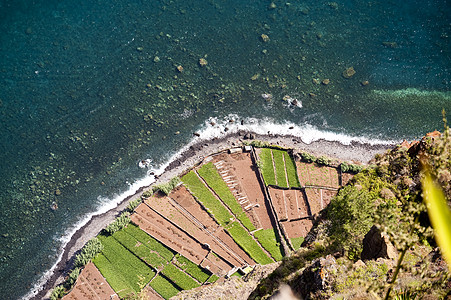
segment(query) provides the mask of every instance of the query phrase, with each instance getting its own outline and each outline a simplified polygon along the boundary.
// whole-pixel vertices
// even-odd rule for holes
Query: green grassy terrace
[[[210,162],[204,165],[198,170],[198,174],[203,178],[208,185],[219,197],[228,207],[232,212],[250,232],[256,229],[255,227],[247,216],[242,209],[242,208],[233,195],[230,190],[226,183],[224,182],[213,163]]]
[[[267,250],[276,261],[278,261],[282,260],[283,256],[283,251],[279,240],[276,236],[276,233],[274,229],[270,228],[268,229],[263,229],[258,231],[254,233],[254,235],[262,246]]]

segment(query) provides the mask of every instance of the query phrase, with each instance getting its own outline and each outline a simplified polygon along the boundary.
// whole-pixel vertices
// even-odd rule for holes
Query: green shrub
[[[145,200],[146,199],[152,196],[153,195],[153,191],[152,190],[148,190],[144,192],[143,193],[141,197],[141,198]]]
[[[168,299],[176,295],[180,290],[172,283],[161,275],[159,275],[153,279],[150,283],[150,286],[160,295],[165,299]]]
[[[180,183],[180,179],[177,177],[173,177],[169,182],[156,185],[152,187],[152,190],[154,193],[159,191],[166,195],[167,195]]]
[[[137,206],[141,203],[142,203],[142,199],[141,198],[137,198],[137,199],[130,201],[127,207],[127,212],[128,210],[131,214]]]
[[[200,284],[198,283],[188,275],[176,267],[172,264],[169,264],[161,271],[163,275],[170,279],[173,282],[182,289],[187,290],[200,286]]]
[[[276,180],[273,162],[271,153],[271,149],[264,148],[266,149],[261,149],[260,156],[260,157],[262,164],[262,174],[266,185],[277,185]]]
[[[265,141],[255,140],[254,140],[248,144],[250,145],[257,148],[264,148],[269,146],[269,143]]]
[[[204,184],[198,177],[194,171],[190,172],[181,178],[183,182],[197,199],[200,202],[204,205],[209,213],[217,220],[220,225],[224,226],[230,223],[232,216],[229,212],[223,205],[212,193]]]
[[[89,240],[82,249],[80,253],[76,255],[74,263],[74,267],[77,268],[81,268],[84,266],[93,258],[99,253],[103,250],[103,246],[99,239],[95,238],[94,238],[90,240]]]
[[[68,290],[70,290],[76,282],[77,279],[80,273],[80,268],[74,268],[71,272],[66,279],[64,283],[65,288]]]
[[[60,299],[65,295],[65,289],[63,285],[58,285],[60,286],[55,287],[52,292],[50,298],[51,300],[55,300]]]
[[[112,223],[107,226],[104,230],[107,234],[111,235],[117,231],[121,230],[129,224],[131,220],[130,218],[130,214],[127,210],[126,212],[124,212],[118,217]]]
[[[227,230],[238,245],[254,260],[259,264],[265,265],[273,262],[260,247],[252,238],[244,228],[237,222],[233,222]]]
[[[340,166],[341,172],[346,173],[359,173],[363,168],[363,166],[353,164],[349,164],[345,162],[344,162],[340,164]]]
[[[254,234],[258,241],[271,255],[276,261],[278,261],[282,260],[283,256],[283,251],[280,243],[280,239],[277,238],[275,230],[272,228],[268,228],[270,229],[263,229],[256,232]]]
[[[231,192],[228,186],[223,180],[219,174],[213,163],[207,163],[198,170],[198,174],[203,178],[208,185],[219,197],[227,206],[232,212],[243,224],[250,232],[256,229],[245,213],[243,211],[241,206]]]
[[[328,166],[331,162],[332,161],[328,158],[324,156],[321,156],[317,158],[316,161],[317,164],[320,165]]]
[[[300,154],[302,161],[310,163],[312,163],[316,161],[316,157],[313,155],[306,152],[304,152],[300,153]]]

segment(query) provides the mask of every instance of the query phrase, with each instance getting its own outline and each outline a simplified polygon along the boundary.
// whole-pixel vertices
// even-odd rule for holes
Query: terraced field
[[[115,295],[121,299],[144,292],[152,299],[160,297],[168,299],[181,291],[214,283],[218,278],[241,274],[251,266],[276,262],[300,247],[305,237],[313,225],[312,218],[328,205],[343,180],[349,180],[350,176],[341,176],[337,169],[298,162],[286,151],[279,149],[264,148],[230,154],[225,152],[208,157],[204,163],[181,176],[182,183],[166,195],[157,193],[143,200],[133,211],[130,224],[110,235],[103,233],[98,236],[104,249],[83,270],[75,286],[65,298],[74,299],[82,293],[98,299],[109,299]]]

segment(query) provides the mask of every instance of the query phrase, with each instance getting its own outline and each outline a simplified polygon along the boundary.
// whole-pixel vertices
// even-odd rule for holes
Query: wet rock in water
[[[261,35],[260,37],[263,42],[265,42],[265,43],[270,41],[270,40],[269,36],[265,34],[261,34]]]
[[[143,51],[143,47],[138,47],[136,48],[138,52],[142,52]]]
[[[320,80],[316,78],[313,78],[312,81],[314,84],[320,84]]]
[[[309,94],[310,98],[311,96],[312,98],[317,96],[317,95],[311,92]]]
[[[321,83],[324,85],[328,85],[330,83],[330,79],[324,79]]]
[[[367,80],[363,81],[361,83],[362,86],[367,86],[369,83],[369,81]]]
[[[388,48],[397,48],[398,46],[396,42],[392,42],[384,41],[386,42],[382,42],[382,45]]]
[[[208,63],[206,59],[204,58],[200,58],[199,60],[199,64],[202,68],[203,67],[207,66]]]
[[[155,63],[160,62],[160,58],[157,56],[155,56],[153,60]]]
[[[261,95],[263,99],[267,100],[268,101],[272,100],[272,96],[273,98],[272,94],[265,94],[267,93]]]
[[[256,74],[254,74],[251,78],[252,82],[253,81],[257,80],[260,76],[260,74],[258,73]]]
[[[268,8],[271,9],[273,9],[277,8],[276,4],[273,2],[271,2]]]
[[[61,194],[62,192],[58,189],[56,189],[54,193],[56,196],[62,195]]]
[[[182,73],[184,69],[180,64],[178,67],[177,65],[177,71],[180,73]]]
[[[342,76],[347,79],[348,79],[354,76],[356,72],[354,68],[352,66],[348,68],[344,71],[343,70]]]

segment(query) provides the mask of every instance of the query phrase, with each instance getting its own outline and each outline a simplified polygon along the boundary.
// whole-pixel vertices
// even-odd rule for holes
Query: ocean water
[[[292,132],[307,142],[322,138],[347,143],[353,140],[375,143],[416,139],[431,130],[442,128],[441,109],[451,112],[451,3],[447,0],[404,1],[360,0],[329,1],[155,0],[151,1],[129,0],[60,1],[52,0],[0,0],[0,295],[5,299],[30,298],[50,273],[71,233],[93,214],[107,210],[140,186],[150,184],[153,178],[137,167],[138,160],[150,158],[154,169],[159,171],[189,143],[242,128],[274,133]],[[356,72],[351,78],[344,78],[343,72],[352,66]],[[193,137],[193,132],[200,132],[200,138]],[[201,58],[208,63],[201,67]]]

